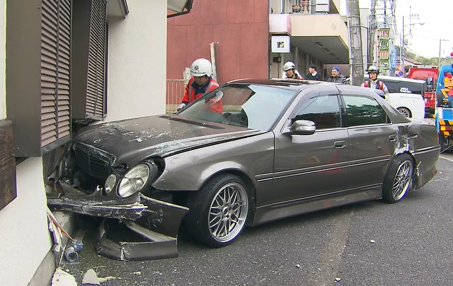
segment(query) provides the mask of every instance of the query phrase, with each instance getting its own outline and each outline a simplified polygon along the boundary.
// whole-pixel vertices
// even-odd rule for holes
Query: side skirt
[[[382,185],[378,185],[367,189],[354,192],[348,192],[341,195],[337,194],[323,197],[319,199],[305,199],[297,202],[293,201],[282,204],[276,204],[259,207],[256,209],[253,222],[253,226],[280,219],[287,217],[293,216],[315,211],[349,204],[362,201],[374,200],[382,198]]]

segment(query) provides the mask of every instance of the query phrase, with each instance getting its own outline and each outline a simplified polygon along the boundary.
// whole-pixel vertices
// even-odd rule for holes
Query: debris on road
[[[375,243],[377,241],[373,240],[370,240],[370,243]]]
[[[51,286],[77,286],[77,284],[75,278],[70,274],[66,272],[59,267],[60,268],[57,268],[55,272],[51,282]]]
[[[341,280],[341,278],[337,278],[339,277],[335,278],[335,282],[340,282]]]
[[[100,285],[100,282],[95,271],[93,269],[89,269],[85,274],[82,280],[82,284],[87,285],[85,284],[94,285]]]
[[[295,267],[297,268],[301,268],[300,264],[296,264]]]
[[[85,285],[100,285],[100,284],[110,280],[120,279],[120,278],[112,276],[102,277],[98,277],[94,269],[89,269],[85,274],[82,280],[82,284]]]

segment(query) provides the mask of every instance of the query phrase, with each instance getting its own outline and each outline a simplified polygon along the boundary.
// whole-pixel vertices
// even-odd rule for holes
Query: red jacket
[[[182,99],[182,103],[186,103],[187,104],[192,102],[201,97],[206,93],[207,93],[219,87],[219,85],[214,78],[211,77],[207,85],[203,86],[198,86],[195,81],[195,77],[191,77],[191,78],[185,89],[185,91],[184,95]],[[223,105],[221,99],[219,102],[213,103],[210,104],[210,110],[216,112],[222,112],[223,110]]]
[[[196,93],[197,91],[197,85],[194,77],[191,77],[191,78],[185,89],[185,92],[183,97],[182,100],[183,103],[190,103],[204,95],[204,94],[217,88],[219,85],[214,78],[211,77],[210,80],[206,86],[199,87],[198,89],[198,93]]]

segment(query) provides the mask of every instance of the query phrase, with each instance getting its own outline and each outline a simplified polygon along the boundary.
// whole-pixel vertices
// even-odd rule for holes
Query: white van
[[[389,103],[405,116],[409,118],[424,119],[425,115],[425,110],[424,93],[426,89],[426,82],[422,80],[417,80],[397,77],[379,76],[378,79],[385,83],[389,91]],[[368,75],[366,75],[364,80],[368,80]]]

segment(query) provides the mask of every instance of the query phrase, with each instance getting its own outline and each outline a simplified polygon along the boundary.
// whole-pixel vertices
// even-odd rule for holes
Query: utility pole
[[[374,53],[374,49],[375,33],[377,25],[376,24],[376,0],[371,0],[370,14],[369,37],[370,37],[369,42],[368,57],[368,61],[369,65],[374,64],[374,59],[373,57]]]
[[[442,39],[442,37],[439,41],[439,54],[438,65],[440,69],[441,63],[441,59],[442,59],[441,55],[442,51],[441,47],[442,45],[442,41],[449,41],[446,39]]]
[[[404,40],[405,36],[404,19],[405,18],[403,15],[402,20],[402,35],[401,39],[400,54],[400,63],[402,67],[403,74],[402,78],[403,77],[404,79],[405,75],[404,56],[404,48],[405,44]]]
[[[350,63],[352,70],[351,74],[352,80],[352,84],[356,86],[360,86],[363,82],[364,69],[363,62],[362,44],[361,33],[360,15],[359,4],[359,0],[347,0],[348,12],[348,21],[350,44]]]

